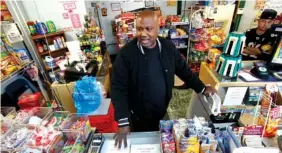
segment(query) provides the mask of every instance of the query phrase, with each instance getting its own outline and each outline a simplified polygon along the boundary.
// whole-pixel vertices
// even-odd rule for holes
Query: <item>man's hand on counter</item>
[[[203,95],[207,96],[207,97],[216,93],[218,92],[214,89],[214,88],[210,86],[206,86],[204,91],[203,94]]]
[[[120,149],[122,144],[122,142],[124,142],[124,146],[126,149],[127,145],[127,136],[130,132],[130,126],[123,126],[125,127],[120,127],[118,128],[118,132],[115,134],[113,138],[115,139],[115,146],[119,145],[118,146],[119,150]]]

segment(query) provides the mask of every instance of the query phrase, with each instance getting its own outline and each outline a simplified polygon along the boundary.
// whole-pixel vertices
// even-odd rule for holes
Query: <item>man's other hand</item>
[[[250,47],[246,47],[247,53],[247,54],[252,55],[260,55],[261,53],[261,51],[257,48]],[[243,52],[245,53],[245,49]]]
[[[120,127],[118,128],[118,132],[115,134],[113,138],[115,139],[115,146],[118,146],[119,150],[121,148],[122,142],[124,142],[124,146],[126,149],[127,145],[127,136],[130,132],[130,126],[123,126],[125,127]]]
[[[206,86],[205,89],[204,93],[202,94],[206,96],[214,95],[214,94],[218,92],[214,89],[214,88],[210,86]]]

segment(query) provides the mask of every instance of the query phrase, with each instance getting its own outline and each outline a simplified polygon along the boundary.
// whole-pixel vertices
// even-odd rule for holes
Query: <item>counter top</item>
[[[202,81],[206,84],[210,84],[212,86],[216,89],[217,89],[220,87],[229,87],[233,86],[234,87],[253,86],[264,86],[267,84],[277,84],[280,86],[282,86],[282,81],[263,81],[263,80],[256,82],[246,82],[237,77],[238,78],[232,79],[226,78],[219,75],[212,69],[209,66],[206,62],[202,62],[201,64],[199,76]],[[243,69],[246,70],[250,70],[252,67],[254,61],[243,61],[242,64]]]
[[[133,145],[151,144],[158,144],[160,147],[160,132],[158,131],[154,131],[156,132],[133,132],[129,135],[127,136],[129,145],[128,148],[130,151],[130,146]],[[105,141],[102,147],[101,152],[102,153],[107,153],[108,149],[113,146],[114,140],[113,138],[114,134],[112,133],[104,133],[103,136],[105,137]]]

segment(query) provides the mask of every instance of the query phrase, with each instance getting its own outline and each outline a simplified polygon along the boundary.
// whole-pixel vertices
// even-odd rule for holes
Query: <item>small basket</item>
[[[80,133],[81,139],[81,140],[85,142],[87,140],[89,133],[90,135],[91,129],[90,123],[88,118],[89,117],[85,115],[87,114],[70,114],[67,118],[63,123],[61,127],[59,128],[63,131],[76,131]],[[76,128],[71,126],[75,126],[73,125],[79,121],[83,123],[82,124],[81,126]]]
[[[1,107],[1,114],[7,119],[14,119],[17,113],[15,107]]]
[[[46,116],[44,120],[43,120],[41,125],[45,127],[53,127],[55,129],[60,130],[59,128],[63,123],[70,113],[71,112],[65,111],[56,111],[54,112],[53,112]],[[61,116],[57,118],[56,117],[56,116]]]
[[[4,135],[1,139],[2,142],[5,142],[7,138],[20,129],[25,128],[29,129],[28,130],[28,132],[26,136],[26,137],[16,144],[13,145],[15,146],[11,148],[7,148],[1,145],[1,149],[0,150],[4,152],[12,152],[16,149],[17,150],[21,150],[24,146],[25,144],[32,134],[32,130],[33,132],[36,128],[36,126],[30,125],[16,124],[18,125],[16,125]]]
[[[47,151],[47,153],[56,153],[60,152],[65,153],[65,152],[70,153],[79,153],[83,151],[81,150],[77,150],[76,146],[83,146],[83,144],[81,140],[80,141],[80,136],[78,132],[70,131],[66,132],[62,132],[62,135],[58,136],[57,138],[52,144]],[[68,144],[71,140],[72,143],[73,141],[72,146],[68,146]],[[66,150],[63,150],[68,147],[70,147]]]
[[[36,116],[42,119],[42,121],[52,112],[52,108],[46,107],[37,107],[38,111],[37,109],[36,112],[32,115],[35,116]]]
[[[53,133],[54,134],[54,132],[57,132],[54,136],[54,138],[49,140],[47,144],[46,141],[45,142],[46,144],[33,144],[35,143],[31,141],[37,141],[36,139],[39,137],[33,137],[36,136],[38,133],[38,131],[36,132],[35,130],[30,136],[30,137],[23,147],[23,149],[27,151],[28,150],[30,152],[29,150],[35,150],[45,153],[49,150],[50,146],[51,148],[53,144],[55,144],[57,139],[63,135],[61,131],[54,130],[55,129],[46,128],[42,126],[41,126],[36,129],[36,130],[53,130]],[[44,135],[45,137],[47,136],[45,135]],[[34,151],[30,151],[32,152]]]

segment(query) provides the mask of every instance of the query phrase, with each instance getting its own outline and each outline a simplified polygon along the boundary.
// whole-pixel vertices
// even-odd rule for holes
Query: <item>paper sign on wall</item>
[[[74,28],[81,28],[82,27],[79,16],[78,14],[71,14],[70,17],[73,27]]]
[[[67,13],[63,13],[63,18],[65,19],[69,19],[69,14]]]
[[[69,10],[76,9],[76,7],[75,3],[64,3],[63,5],[65,10]]]

